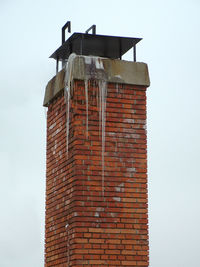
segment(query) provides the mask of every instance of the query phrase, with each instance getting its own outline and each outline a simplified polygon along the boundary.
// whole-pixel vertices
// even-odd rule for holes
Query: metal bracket
[[[90,30],[92,30],[92,34],[95,35],[96,35],[96,25],[92,25],[88,30],[87,29],[85,33],[88,34]]]
[[[67,22],[62,28],[62,45],[65,41],[65,30],[68,29],[68,32],[71,33],[71,21],[67,21]]]

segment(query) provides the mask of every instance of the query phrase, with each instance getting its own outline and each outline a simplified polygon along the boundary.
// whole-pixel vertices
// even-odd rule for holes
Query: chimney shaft
[[[46,180],[46,211],[45,234],[45,266],[71,266],[75,267],[82,266],[148,266],[148,224],[147,201],[147,150],[146,127],[146,89],[149,85],[148,69],[146,64],[142,63],[108,59],[89,56],[73,56],[69,60],[67,67],[58,73],[47,85],[45,94],[44,105],[48,107],[47,118],[47,157]]]

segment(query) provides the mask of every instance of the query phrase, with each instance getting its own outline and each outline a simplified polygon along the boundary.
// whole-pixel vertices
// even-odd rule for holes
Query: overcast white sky
[[[151,81],[151,86],[148,90],[148,125],[149,207],[150,243],[150,267],[200,267],[199,253],[200,249],[200,166],[199,160],[200,142],[200,84],[199,80],[200,74],[200,0],[170,0],[166,1],[146,0],[102,1],[78,0],[74,1],[60,0],[0,0],[0,51],[1,55],[0,68],[1,77],[0,86],[0,155],[1,169],[0,174],[0,267],[42,267],[43,263],[45,182],[45,143],[46,133],[45,112],[42,104],[46,83],[55,75],[55,61],[47,58],[60,46],[61,38],[61,28],[67,20],[72,20],[72,32],[83,32],[93,24],[97,24],[97,33],[102,34],[145,38],[137,46],[137,60],[148,63]],[[132,60],[132,55],[128,54],[124,59]]]

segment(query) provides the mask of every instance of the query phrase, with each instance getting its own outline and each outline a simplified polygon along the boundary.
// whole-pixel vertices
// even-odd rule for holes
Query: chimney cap
[[[113,59],[117,59],[122,57],[125,53],[136,45],[143,38],[138,38],[122,37],[116,36],[98,35],[94,33],[90,34],[86,33],[74,33],[65,41],[63,43],[50,57],[60,61],[67,60],[71,53],[75,53],[78,55],[84,55],[88,56],[88,55],[104,57]]]

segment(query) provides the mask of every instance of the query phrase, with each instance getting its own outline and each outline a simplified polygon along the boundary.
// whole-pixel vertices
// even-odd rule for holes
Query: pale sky
[[[149,67],[151,85],[148,89],[148,120],[147,124],[148,142],[149,211],[150,251],[150,267],[199,267],[200,237],[200,165],[199,161],[200,141],[200,85],[199,81],[200,43],[200,0],[171,0],[167,1],[149,0],[100,1],[80,0],[73,1],[55,0],[0,0],[0,48],[1,54],[0,71],[1,75],[0,96],[1,101],[0,110],[0,156],[1,168],[0,183],[0,267],[43,267],[44,228],[46,125],[45,110],[42,106],[46,83],[55,75],[55,60],[47,58],[61,45],[61,28],[68,20],[72,20],[72,32],[83,32],[93,24],[97,24],[97,33],[101,34],[144,38],[137,46],[137,61],[146,62]],[[132,56],[129,52],[123,59],[132,60]]]

